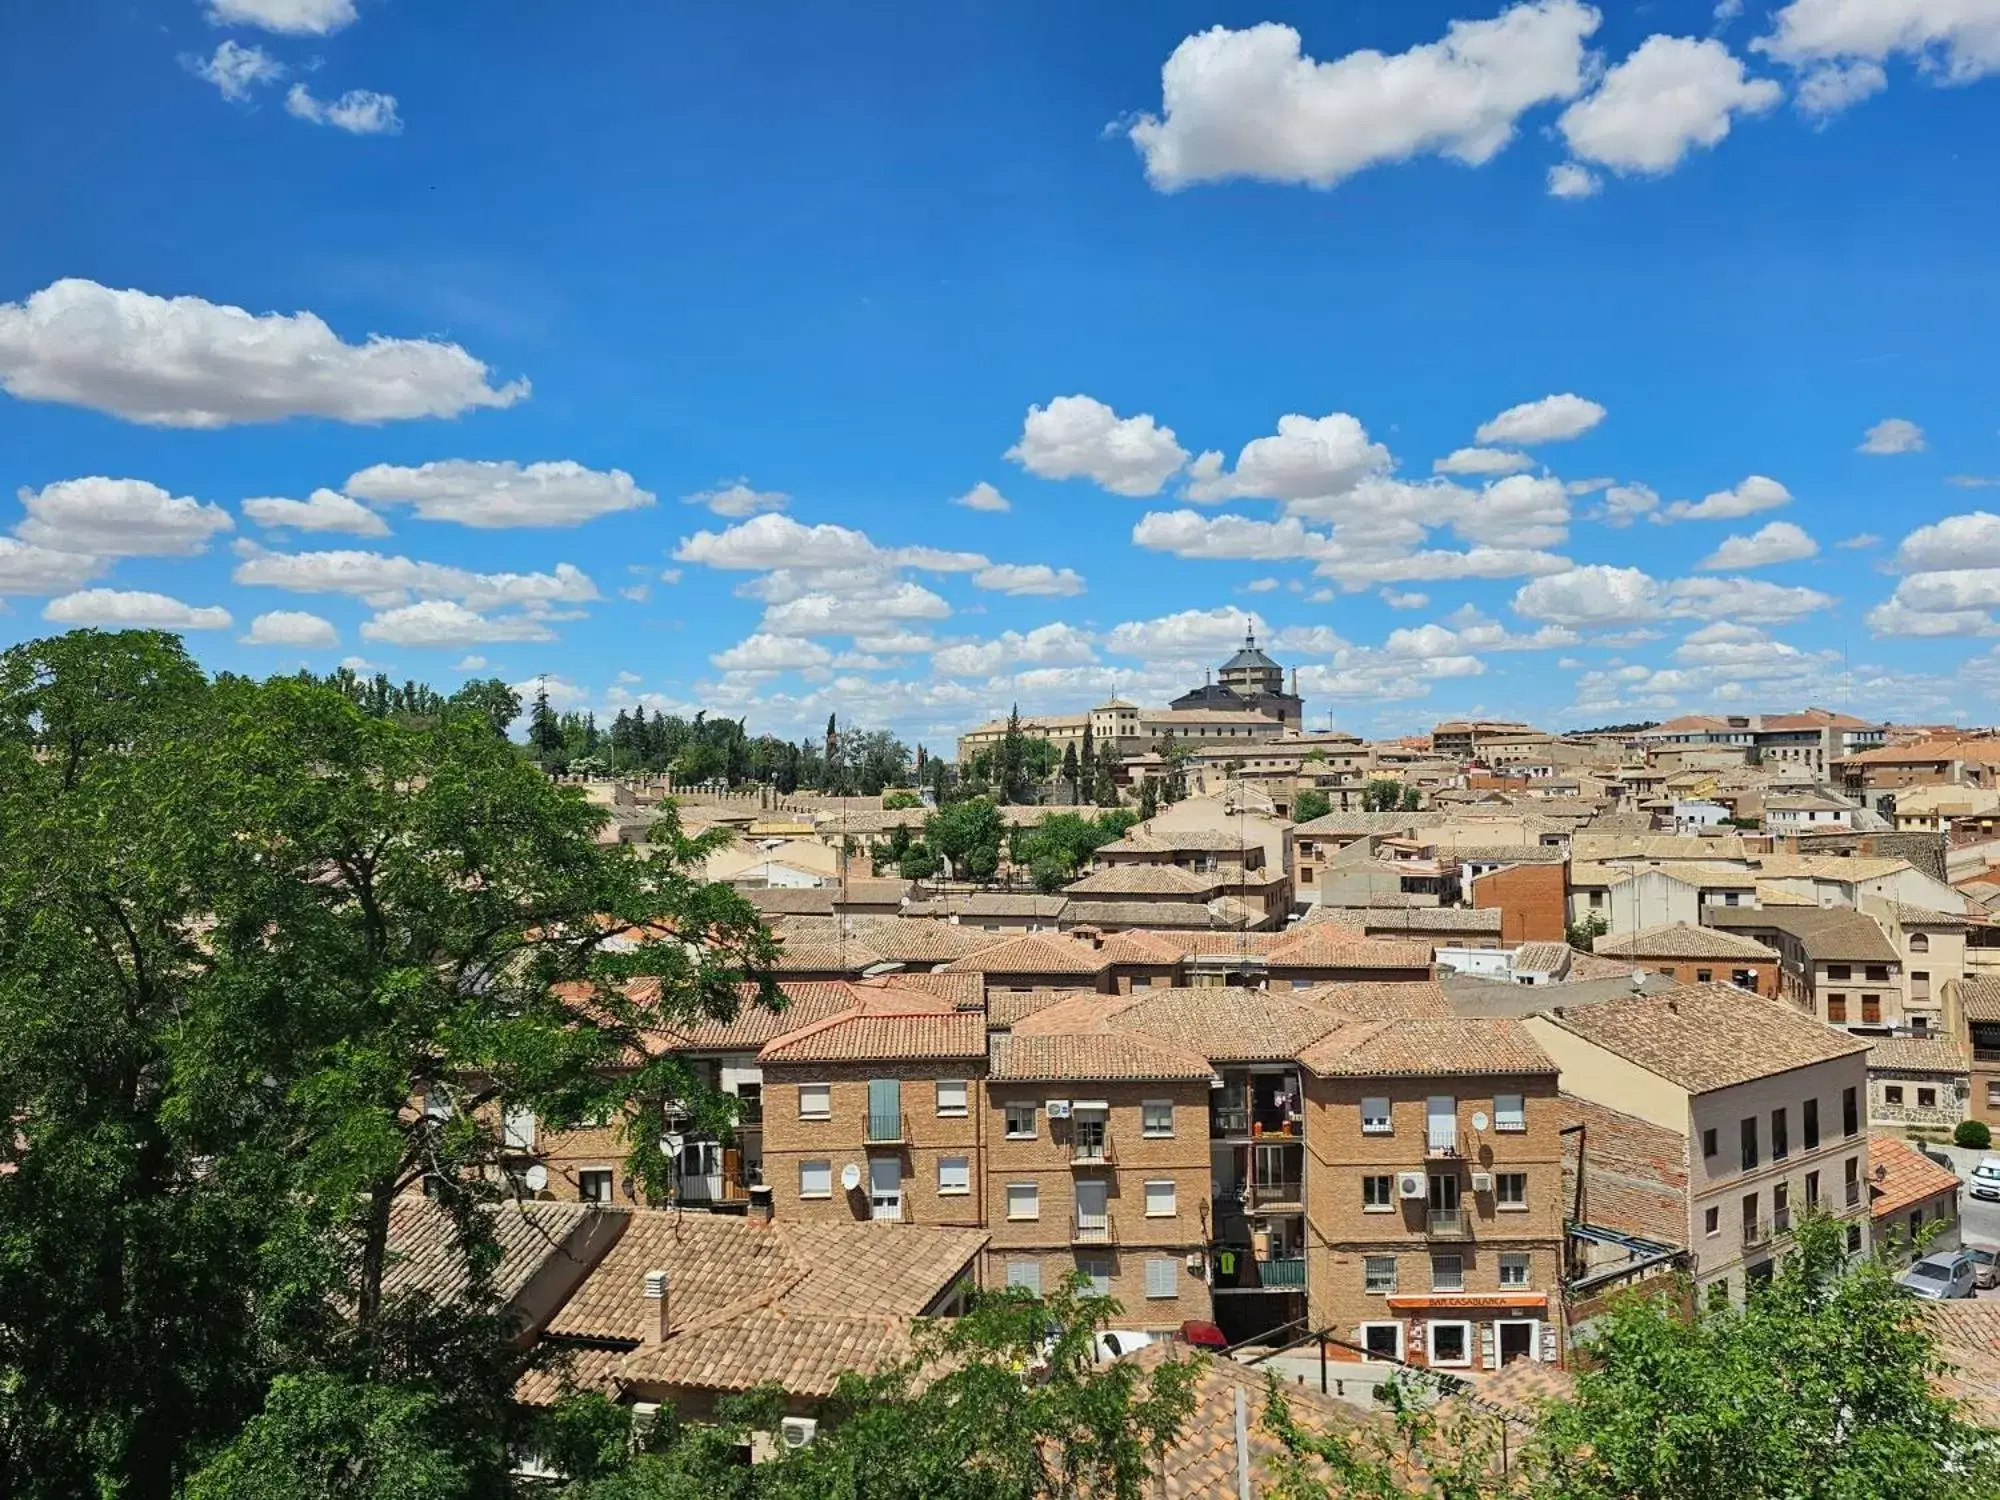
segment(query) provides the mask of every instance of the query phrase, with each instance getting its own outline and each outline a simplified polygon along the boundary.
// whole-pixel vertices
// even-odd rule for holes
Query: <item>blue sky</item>
[[[468,673],[551,679],[562,703],[722,711],[793,736],[834,712],[938,746],[989,713],[1166,698],[1224,656],[1249,617],[1300,677],[1312,721],[1384,734],[1475,711],[1571,726],[1713,707],[1837,705],[1900,719],[1994,721],[2000,628],[2000,263],[2000,6],[1985,0],[1466,4],[719,7],[388,0],[76,0],[0,11],[0,191],[11,209],[0,273],[0,640],[81,623],[179,623],[206,664],[261,672],[356,659],[448,688]]]

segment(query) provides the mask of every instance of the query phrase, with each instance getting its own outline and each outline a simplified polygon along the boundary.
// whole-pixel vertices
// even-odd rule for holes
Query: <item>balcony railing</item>
[[[1302,1258],[1283,1258],[1279,1259],[1258,1260],[1257,1265],[1259,1284],[1266,1289],[1303,1289],[1306,1284],[1306,1261]]]
[[[1109,1244],[1115,1242],[1115,1229],[1112,1217],[1109,1213],[1087,1214],[1079,1211],[1072,1228],[1072,1242],[1078,1244]]]
[[[1251,1202],[1253,1206],[1275,1203],[1287,1203],[1294,1204],[1302,1202],[1302,1182],[1298,1180],[1255,1181],[1251,1189]]]
[[[1772,1226],[1769,1220],[1762,1220],[1753,1222],[1747,1221],[1742,1226],[1742,1239],[1745,1246],[1760,1246],[1768,1242],[1772,1235]]]
[[[908,1139],[906,1116],[899,1112],[870,1110],[867,1117],[867,1142],[871,1145],[899,1145]]]
[[[1861,1184],[1859,1180],[1850,1180],[1845,1183],[1845,1205],[1850,1208],[1859,1206],[1861,1199]]]
[[[1071,1145],[1071,1164],[1076,1167],[1101,1167],[1115,1164],[1116,1158],[1111,1138],[1107,1130],[1078,1131],[1073,1134]]]
[[[1990,1062],[2000,1062],[2000,1048],[1975,1046],[1972,1050],[1972,1056],[1975,1061]]]
[[[1427,1158],[1435,1159],[1446,1158],[1457,1158],[1460,1154],[1457,1134],[1455,1130],[1443,1130],[1432,1128],[1427,1132],[1426,1145]]]
[[[1246,1108],[1217,1107],[1211,1111],[1211,1136],[1220,1138],[1247,1137],[1250,1132],[1250,1111]]]
[[[1469,1237],[1471,1232],[1471,1221],[1464,1208],[1432,1208],[1426,1213],[1427,1233],[1431,1238],[1460,1239]]]
[[[1774,1234],[1782,1234],[1789,1233],[1791,1228],[1791,1212],[1789,1207],[1774,1209],[1770,1227]]]

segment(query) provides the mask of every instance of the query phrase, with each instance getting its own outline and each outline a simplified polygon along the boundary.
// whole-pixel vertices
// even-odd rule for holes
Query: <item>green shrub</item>
[[[1958,1147],[1975,1150],[1986,1150],[1992,1145],[1992,1132],[1985,1122],[1974,1119],[1967,1119],[1959,1123],[1953,1133],[1953,1141]]]

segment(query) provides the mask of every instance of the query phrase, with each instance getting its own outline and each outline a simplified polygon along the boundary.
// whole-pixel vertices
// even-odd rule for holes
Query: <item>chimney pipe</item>
[[[642,1344],[647,1347],[657,1347],[667,1341],[670,1330],[670,1299],[668,1293],[668,1273],[657,1269],[646,1273],[643,1286],[644,1297],[648,1303],[642,1323]]]
[[[774,1192],[772,1186],[765,1184],[756,1184],[748,1189],[749,1202],[748,1215],[750,1219],[770,1223],[774,1217]]]

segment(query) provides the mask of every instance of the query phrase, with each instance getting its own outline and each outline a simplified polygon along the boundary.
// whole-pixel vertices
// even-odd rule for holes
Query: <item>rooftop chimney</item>
[[[642,1320],[641,1341],[644,1346],[656,1347],[666,1342],[670,1331],[670,1299],[668,1293],[668,1273],[657,1269],[645,1273],[643,1292],[648,1305]]]
[[[749,1201],[748,1218],[769,1223],[774,1217],[774,1190],[769,1184],[756,1184],[748,1189]]]

